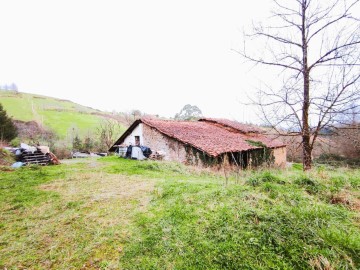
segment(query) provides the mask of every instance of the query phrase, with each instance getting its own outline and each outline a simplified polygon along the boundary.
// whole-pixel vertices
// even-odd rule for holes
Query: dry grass
[[[57,201],[45,202],[17,213],[16,218],[10,221],[17,240],[7,244],[3,254],[13,254],[4,260],[4,267],[24,269],[86,269],[117,268],[123,247],[131,236],[129,228],[132,218],[137,212],[145,210],[150,198],[150,194],[154,186],[154,181],[150,180],[145,181],[138,178],[111,174],[96,171],[79,174],[70,174],[64,179],[55,180],[48,184],[41,185],[39,188],[44,191],[57,193],[60,197]],[[26,254],[25,258],[22,254]]]
[[[316,270],[334,270],[334,269],[331,265],[327,258],[322,256],[319,256],[319,257],[312,259],[310,262],[311,267]]]
[[[330,202],[333,204],[340,204],[350,208],[350,209],[359,211],[360,209],[360,200],[356,198],[349,192],[341,191],[343,192],[340,192],[331,196]]]
[[[1,148],[1,145],[0,146],[0,166],[6,166],[10,165],[15,162],[15,158],[14,155],[7,151]],[[1,144],[1,140],[0,143]]]

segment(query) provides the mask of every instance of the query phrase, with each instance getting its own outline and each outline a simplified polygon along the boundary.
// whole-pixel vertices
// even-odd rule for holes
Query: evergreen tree
[[[81,140],[78,135],[76,135],[73,141],[73,150],[80,151],[82,150],[83,146]]]
[[[4,110],[2,105],[0,102],[0,140],[3,140],[10,141],[16,137],[17,135],[17,129],[12,120],[7,114],[5,110]]]
[[[87,136],[84,141],[83,147],[84,149],[85,150],[89,152],[91,152],[94,146],[94,144],[92,138],[89,136]]]

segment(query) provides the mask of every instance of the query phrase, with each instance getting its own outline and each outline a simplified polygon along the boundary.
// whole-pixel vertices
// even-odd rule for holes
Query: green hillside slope
[[[97,127],[102,120],[111,117],[111,115],[104,112],[80,105],[70,101],[32,94],[0,90],[0,103],[2,103],[9,116],[16,120],[27,121],[35,121],[45,128],[54,131],[61,138],[65,138],[69,131],[74,128],[78,130],[80,137],[90,132],[94,132]]]

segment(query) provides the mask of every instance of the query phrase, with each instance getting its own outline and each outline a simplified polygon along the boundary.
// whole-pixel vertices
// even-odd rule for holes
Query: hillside
[[[9,116],[13,117],[14,120],[29,121],[34,121],[43,128],[52,130],[63,140],[66,136],[73,128],[77,130],[80,136],[82,136],[94,130],[98,126],[100,121],[104,119],[113,118],[111,114],[107,113],[77,104],[68,100],[59,99],[50,97],[18,92],[0,90],[0,101],[3,105]]]

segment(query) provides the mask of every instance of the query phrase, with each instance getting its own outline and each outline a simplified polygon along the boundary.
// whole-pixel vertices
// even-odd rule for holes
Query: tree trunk
[[[304,98],[302,112],[303,112],[302,119],[303,125],[302,136],[303,158],[303,167],[304,171],[310,170],[311,168],[312,162],[312,158],[311,156],[312,152],[312,148],[310,142],[310,134],[309,119],[308,115],[310,102],[309,99],[309,90],[310,86],[309,81],[309,72],[305,70],[304,75]]]
[[[306,171],[311,169],[312,161],[311,155],[312,149],[310,142],[310,136],[309,117],[310,95],[310,71],[308,65],[308,47],[306,33],[306,21],[305,23],[306,15],[306,11],[307,1],[302,1],[302,39],[303,61],[303,81],[304,79],[303,87],[304,85],[303,94],[302,119],[302,136],[303,158],[303,170]]]
[[[310,106],[309,92],[310,85],[309,78],[309,72],[306,70],[304,73],[304,98],[302,112],[303,112],[302,119],[303,124],[302,137],[303,159],[303,170],[306,171],[311,169],[312,161],[312,148],[310,142],[310,136],[309,117],[308,112],[309,114],[309,104]]]
[[[303,170],[306,171],[311,169],[312,163],[312,150],[310,144],[310,136],[303,135],[303,141],[302,139],[303,147]]]

